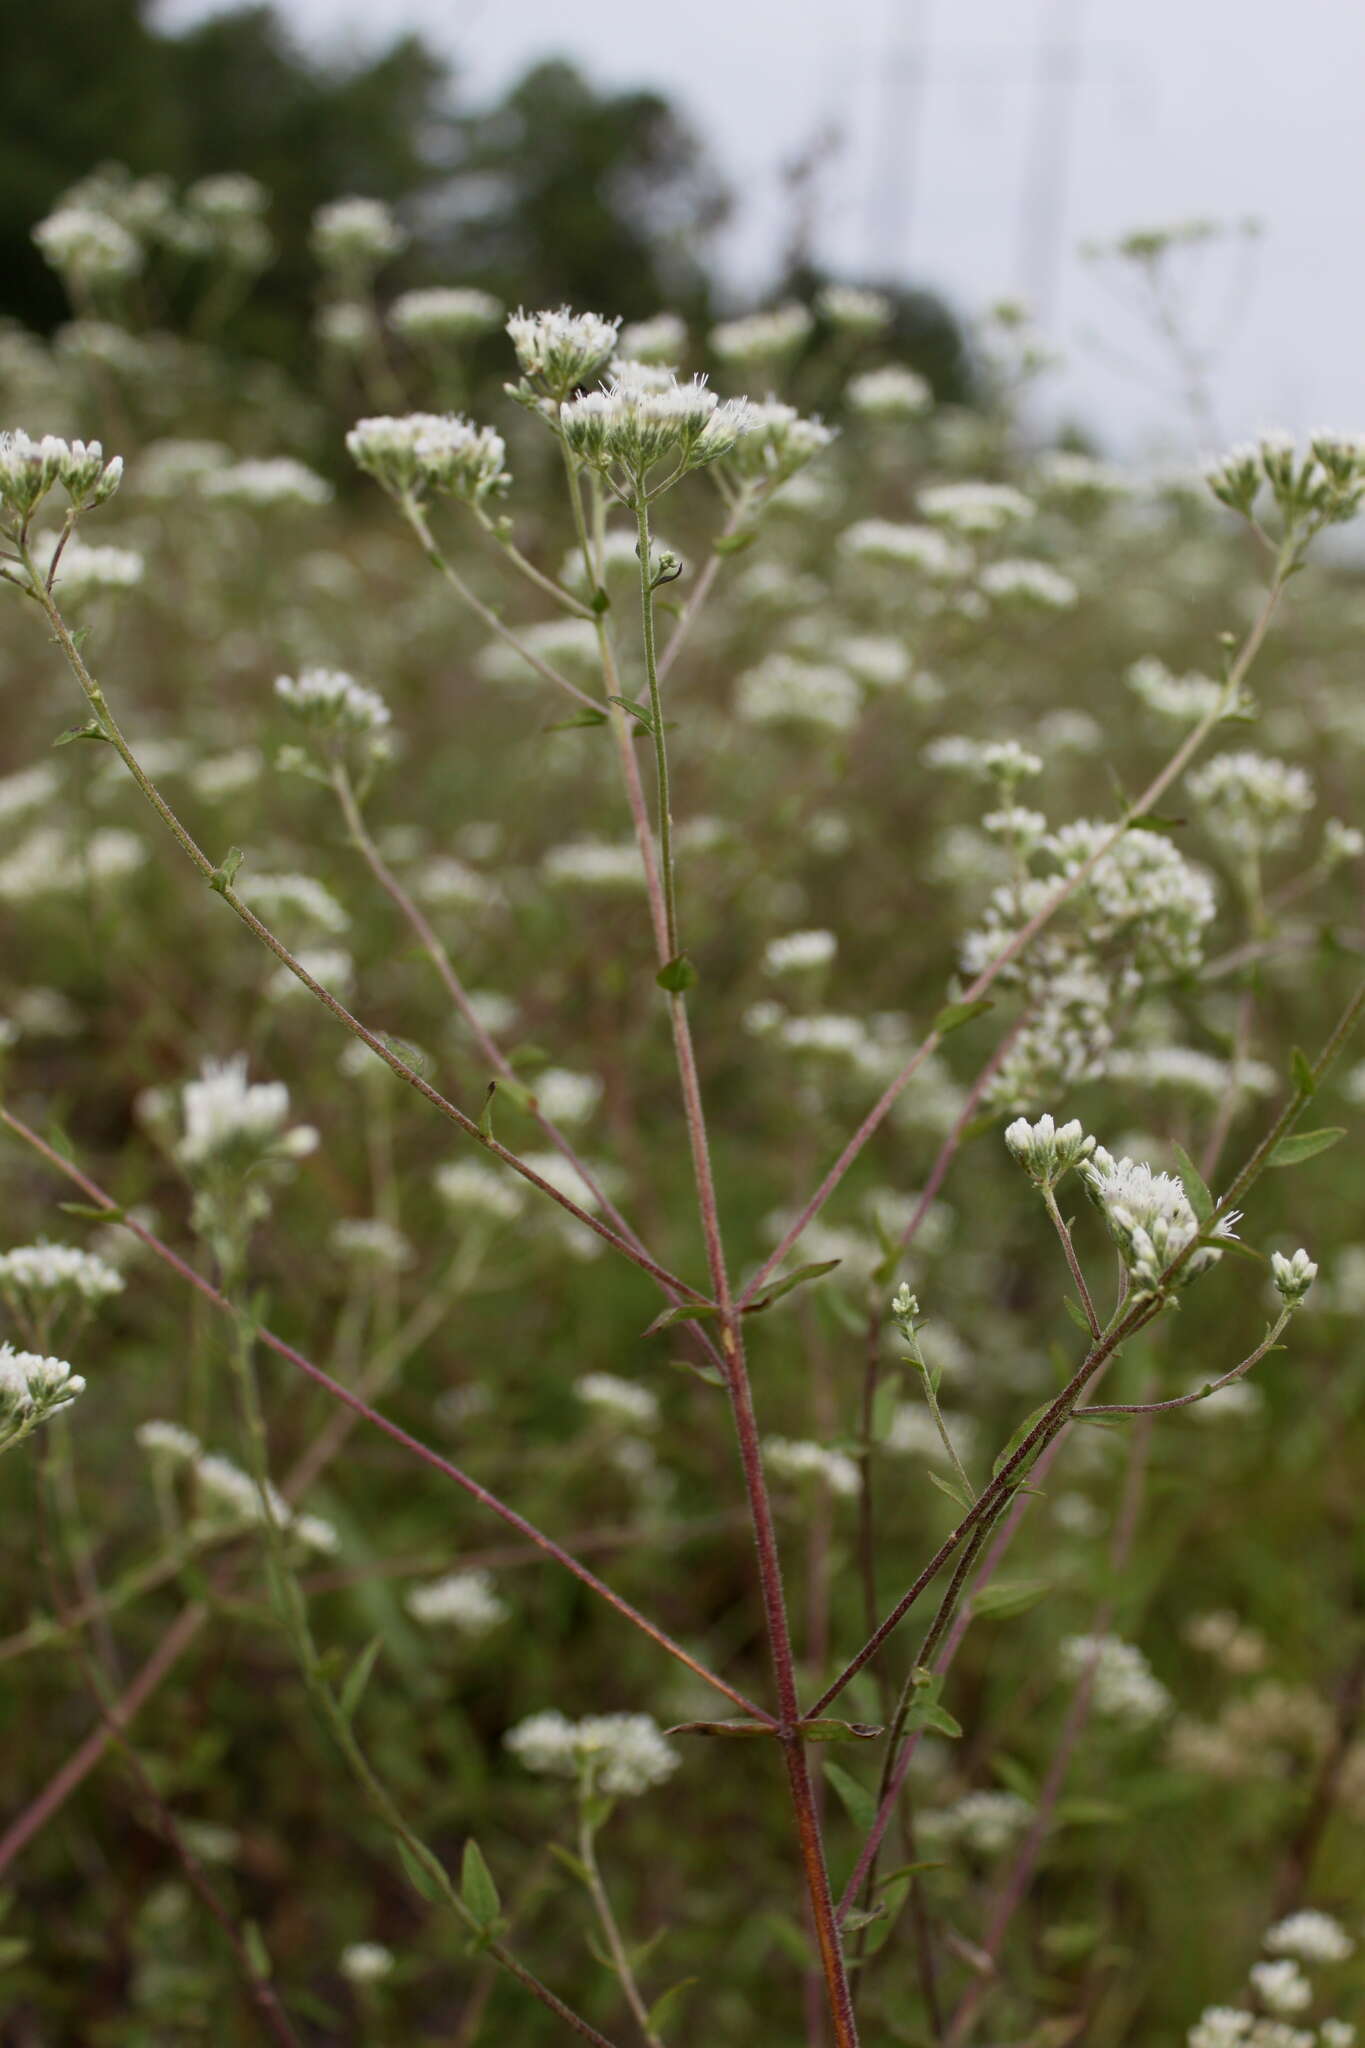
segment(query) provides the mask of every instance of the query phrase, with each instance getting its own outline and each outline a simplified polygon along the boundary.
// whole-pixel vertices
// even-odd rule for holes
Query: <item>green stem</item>
[[[625,1999],[648,2048],[665,2048],[651,2024],[648,2009],[641,1993],[604,1884],[595,1854],[596,1826],[591,1817],[591,1808],[596,1800],[589,1787],[580,1790],[579,1809],[578,1849],[588,1891]]]
[[[655,635],[654,593],[647,500],[641,487],[636,495],[644,657],[649,691],[656,769],[659,843],[669,960],[675,959],[679,953],[676,890],[672,846],[672,828],[670,783]]]

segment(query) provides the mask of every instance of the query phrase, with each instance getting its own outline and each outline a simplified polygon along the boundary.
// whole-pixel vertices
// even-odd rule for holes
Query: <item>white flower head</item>
[[[504,315],[500,301],[485,291],[467,287],[436,287],[409,291],[400,295],[389,308],[388,321],[394,330],[408,340],[431,343],[464,341],[492,331]]]
[[[1271,1258],[1273,1283],[1287,1308],[1295,1308],[1304,1300],[1316,1277],[1318,1268],[1305,1249],[1299,1248],[1290,1258],[1276,1251]]]
[[[75,1373],[68,1362],[59,1358],[15,1349],[8,1341],[0,1342],[0,1451],[11,1448],[53,1415],[65,1409],[85,1390],[85,1380]]]
[[[389,726],[391,715],[388,707],[376,691],[357,682],[348,672],[309,667],[295,677],[283,675],[275,679],[275,694],[286,707],[306,725],[332,731],[371,735]]]
[[[1040,1188],[1051,1189],[1069,1171],[1095,1151],[1096,1140],[1085,1133],[1078,1119],[1058,1127],[1050,1113],[1045,1113],[1032,1125],[1023,1116],[1010,1124],[1003,1135],[1011,1153]]]
[[[1155,1288],[1166,1268],[1200,1235],[1200,1225],[1179,1178],[1126,1157],[1117,1160],[1100,1147],[1078,1167],[1090,1195],[1100,1209],[1131,1277],[1143,1288]],[[1180,1287],[1222,1256],[1216,1245],[1204,1244],[1185,1259],[1175,1280]],[[1222,1213],[1214,1226],[1215,1237],[1232,1237],[1239,1212]]]
[[[183,1134],[175,1145],[175,1157],[188,1170],[224,1166],[241,1170],[267,1158],[299,1158],[315,1148],[317,1134],[307,1126],[288,1127],[289,1090],[282,1082],[249,1083],[245,1055],[237,1055],[225,1060],[207,1059],[198,1078],[186,1083],[181,1093]],[[155,1112],[161,1107],[156,1101],[148,1106]]]
[[[325,267],[342,273],[364,275],[401,251],[409,239],[387,205],[373,198],[348,195],[320,206],[313,216],[310,241],[314,257]]]
[[[649,1715],[627,1713],[590,1716],[575,1723],[553,1708],[531,1716],[507,1733],[504,1743],[527,1769],[540,1774],[581,1778],[610,1796],[636,1796],[668,1780],[682,1760]]]
[[[813,1476],[820,1478],[834,1495],[851,1498],[861,1490],[861,1476],[856,1462],[845,1453],[810,1441],[773,1437],[765,1440],[763,1450],[765,1463],[771,1471],[786,1479],[798,1480]]]
[[[1314,1909],[1302,1909],[1279,1921],[1269,1929],[1264,1939],[1264,1946],[1271,1955],[1290,1956],[1302,1962],[1328,1964],[1346,1961],[1355,1952],[1356,1942],[1339,1921],[1327,1913]]]
[[[565,307],[528,314],[521,309],[505,323],[524,376],[532,387],[554,400],[563,400],[574,390],[600,375],[615,352],[620,321],[592,313],[576,314]]]
[[[408,1592],[404,1604],[412,1617],[425,1625],[449,1627],[472,1635],[483,1634],[508,1617],[509,1609],[497,1593],[491,1573],[480,1569],[469,1569],[453,1573]]]
[[[421,499],[434,492],[476,505],[507,490],[511,480],[505,465],[505,442],[492,427],[479,426],[460,415],[414,413],[401,416],[373,416],[361,419],[346,435],[346,446],[356,464],[396,498]]]
[[[366,1941],[349,1944],[341,1953],[338,1964],[341,1973],[351,1982],[358,1985],[368,1985],[380,1982],[392,1972],[395,1966],[395,1958],[391,1950],[379,1943]]]
[[[1312,1986],[1294,1958],[1287,1956],[1274,1961],[1262,1961],[1254,1964],[1249,1972],[1249,1981],[1258,1999],[1274,2014],[1280,2017],[1290,2017],[1306,2010],[1312,2002],[1313,1995]]]

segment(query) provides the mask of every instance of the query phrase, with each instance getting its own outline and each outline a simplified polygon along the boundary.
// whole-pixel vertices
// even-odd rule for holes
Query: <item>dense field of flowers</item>
[[[1348,2048],[1365,1984],[1365,1566],[1357,1511],[1365,1426],[1365,1176],[1348,1133],[1365,1095],[1361,1008],[1362,582],[1344,529],[1365,495],[1365,442],[1271,437],[1197,469],[1130,474],[1026,428],[1039,339],[1008,307],[979,336],[981,406],[952,409],[884,349],[885,302],[848,286],[690,336],[670,315],[624,331],[609,312],[513,312],[471,289],[377,292],[401,231],[373,201],[340,200],[316,225],[322,294],[316,391],[236,360],[145,323],[155,265],[209,253],[224,304],[268,258],[264,194],[240,178],[176,194],[107,177],[75,193],[37,232],[77,311],[52,344],[0,334],[0,930],[0,1426],[5,1456],[2,2035],[21,2045],[202,2043],[966,2044]],[[506,387],[488,421],[464,418],[465,350],[507,324]]]

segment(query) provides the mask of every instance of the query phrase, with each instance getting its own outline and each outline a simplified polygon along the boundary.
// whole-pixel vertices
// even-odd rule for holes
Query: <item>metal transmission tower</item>
[[[876,125],[866,212],[866,267],[869,274],[895,278],[905,274],[917,191],[924,104],[931,67],[931,0],[890,0],[879,77]]]
[[[1036,50],[1033,120],[1021,182],[1016,288],[1045,327],[1053,318],[1065,249],[1078,108],[1085,67],[1083,36],[1085,0],[1052,0],[1050,16]]]

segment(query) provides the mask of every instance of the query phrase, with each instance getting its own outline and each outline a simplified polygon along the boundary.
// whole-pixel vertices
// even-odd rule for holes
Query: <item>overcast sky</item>
[[[1175,403],[1150,384],[1162,359],[1133,315],[1076,252],[1079,243],[1190,215],[1263,222],[1262,240],[1204,254],[1189,288],[1197,333],[1223,339],[1216,378],[1220,429],[1229,438],[1272,424],[1365,426],[1365,0],[670,0],[275,0],[303,43],[328,48],[364,47],[403,29],[416,30],[457,64],[466,100],[494,93],[533,60],[566,54],[601,82],[657,85],[677,99],[713,147],[740,204],[723,252],[737,295],[751,301],[769,283],[785,217],[778,167],[831,125],[844,139],[823,180],[817,251],[833,270],[851,277],[898,274],[938,288],[969,310],[1005,294],[1044,299],[1047,324],[1068,363],[1051,384],[1052,409],[1071,410],[1113,443],[1192,436]],[[209,0],[163,0],[168,25],[216,11]]]

